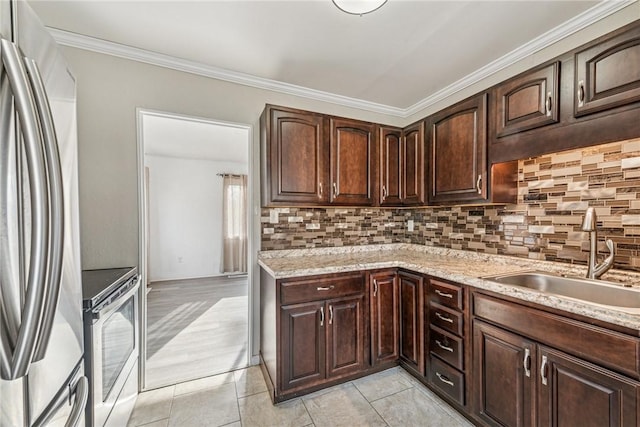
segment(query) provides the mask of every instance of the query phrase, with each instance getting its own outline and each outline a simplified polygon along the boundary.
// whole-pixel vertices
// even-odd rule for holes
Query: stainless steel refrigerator
[[[79,425],[84,422],[84,410],[88,388],[83,365],[83,335],[81,273],[79,239],[76,115],[76,85],[56,43],[24,1],[0,0],[0,213],[0,426]]]

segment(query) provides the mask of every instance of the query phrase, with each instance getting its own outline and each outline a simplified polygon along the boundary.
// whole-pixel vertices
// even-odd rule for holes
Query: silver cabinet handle
[[[323,194],[323,188],[322,183],[320,183],[318,184],[319,192],[319,198],[321,198]]]
[[[335,286],[333,285],[329,285],[331,286],[321,287],[317,287],[317,291],[326,291],[333,290]]]
[[[437,317],[443,321],[446,322],[450,323],[454,323],[453,319],[450,318],[446,316],[444,316],[438,312],[435,312],[436,317]]]
[[[333,196],[335,199],[338,195],[337,184],[336,182],[333,182]]]
[[[323,305],[320,309],[320,325],[321,327],[324,326],[325,315],[324,312],[324,307]]]
[[[552,100],[552,93],[550,92],[548,92],[546,102],[545,101],[546,114],[547,116],[551,116]]]
[[[436,372],[436,375],[440,381],[448,385],[453,387],[454,385],[455,384],[446,377],[438,372]]]
[[[578,83],[577,96],[578,106],[580,107],[584,106],[585,94],[585,89],[584,82],[585,81],[581,80]]]
[[[57,138],[50,106],[40,72],[35,61],[30,59],[26,61],[26,66],[31,82],[37,107],[41,121],[41,127],[44,140],[44,148],[45,158],[48,174],[50,202],[50,235],[48,253],[50,258],[48,264],[46,282],[46,293],[44,311],[42,317],[41,327],[33,361],[38,361],[44,358],[50,337],[58,302],[61,283],[64,237],[64,204],[62,172]]]
[[[442,344],[439,340],[435,340],[436,344],[442,349],[449,352],[454,352],[454,350],[453,348]]]
[[[540,370],[541,369],[540,373],[542,382],[543,385],[547,385],[548,381],[547,380],[547,371],[546,373],[548,363],[547,356],[543,356]]]
[[[373,296],[376,297],[378,290],[378,284],[376,279],[373,280],[374,287]]]
[[[384,184],[382,187],[382,196],[383,202],[387,197],[388,193],[387,192],[386,186]]]
[[[24,305],[22,309],[9,304],[5,304],[7,323],[11,329],[20,324],[15,340],[9,340],[15,344],[10,363],[3,363],[4,366],[10,365],[10,372],[1,372],[2,379],[12,380],[26,375],[35,350],[46,293],[47,259],[49,228],[49,206],[46,170],[42,145],[42,138],[35,103],[24,65],[17,47],[12,43],[3,39],[0,43],[0,54],[10,86],[13,90],[15,106],[19,116],[24,142],[24,149],[28,172],[31,210],[31,240],[27,283],[25,288]],[[25,254],[21,254],[21,262],[24,262]],[[10,330],[9,333],[14,334],[16,330]],[[3,350],[3,354],[8,354],[8,350]]]
[[[477,178],[476,185],[476,187],[478,194],[482,194],[481,184],[482,180],[482,176],[480,173]]]
[[[526,377],[530,377],[531,376],[531,372],[530,368],[531,360],[530,350],[527,348],[526,350],[525,348],[525,353],[523,361],[523,365],[525,372]]]
[[[453,299],[453,295],[452,294],[443,292],[437,289],[436,288],[435,293],[442,297]]]
[[[331,305],[329,305],[329,324],[331,325],[333,322],[334,313],[333,310],[333,306]]]

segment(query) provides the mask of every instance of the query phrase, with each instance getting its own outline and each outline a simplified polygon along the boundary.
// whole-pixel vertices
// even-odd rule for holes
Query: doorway
[[[246,257],[251,253],[250,222],[249,214],[252,210],[249,186],[251,130],[250,126],[176,114],[138,109],[141,218],[140,267],[144,292],[141,299],[141,382],[143,391],[230,371],[248,366],[250,361],[250,328],[251,286]],[[229,186],[229,182],[242,183],[245,187]],[[244,196],[239,206],[239,194]]]

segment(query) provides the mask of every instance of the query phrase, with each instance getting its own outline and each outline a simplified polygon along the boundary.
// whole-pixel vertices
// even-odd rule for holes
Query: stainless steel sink
[[[485,277],[484,279],[500,283],[532,289],[551,294],[559,295],[603,305],[622,308],[640,309],[640,289],[624,287],[619,284],[598,280],[562,277],[540,272],[520,272],[516,273]]]

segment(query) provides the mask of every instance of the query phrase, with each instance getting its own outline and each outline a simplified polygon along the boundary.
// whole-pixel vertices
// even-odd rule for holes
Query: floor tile
[[[469,427],[473,427],[473,424],[469,422],[466,418],[455,409],[442,399],[433,392],[424,386],[417,388],[417,389],[439,405],[439,406],[453,418],[457,420],[462,426]]]
[[[418,426],[429,426],[438,427],[442,426],[457,427],[461,424],[440,407],[437,403],[415,388],[411,388],[373,402],[372,405],[375,409],[391,427]]]
[[[368,401],[371,402],[407,389],[413,387],[414,383],[401,374],[400,368],[393,368],[355,380],[353,383]]]
[[[234,375],[237,392],[237,397],[239,398],[262,392],[267,391],[266,384],[263,375],[259,366],[253,366],[248,368],[234,371]]]
[[[193,393],[176,396],[173,403],[169,420],[169,427],[179,427],[222,426],[240,420],[235,391],[235,386],[232,382],[217,387]]]
[[[317,395],[307,399],[303,399],[304,404],[308,411],[315,426],[319,427],[332,426],[330,427],[347,426],[386,426],[386,424],[357,389],[354,385],[350,384],[348,386],[336,389],[328,393]]]
[[[243,427],[276,426],[302,427],[311,424],[311,419],[305,407],[300,399],[295,399],[277,405],[273,405],[270,399],[268,392],[263,392],[238,399],[238,403]]]
[[[138,427],[168,427],[169,418],[165,418],[165,419],[142,425]]]
[[[175,386],[166,387],[149,391],[139,394],[133,411],[127,426],[138,426],[161,420],[169,417],[175,389]]]
[[[219,386],[226,383],[230,383],[234,382],[234,375],[232,371],[228,373],[226,373],[204,378],[187,382],[176,384],[175,389],[175,396],[200,391]]]

